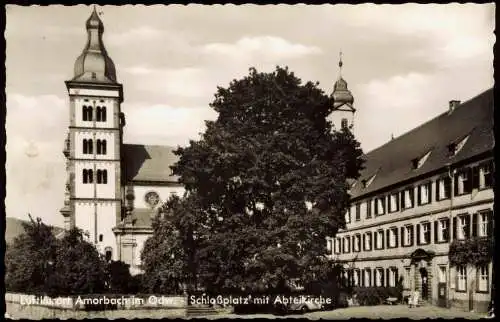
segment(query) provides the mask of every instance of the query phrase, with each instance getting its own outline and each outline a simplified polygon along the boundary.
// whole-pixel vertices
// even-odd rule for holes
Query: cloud
[[[355,122],[355,133],[365,152],[369,151],[389,141],[391,134],[397,137],[428,121],[447,110],[449,100],[458,100],[465,101],[472,98],[493,85],[492,74],[488,75],[488,70],[475,68],[478,66],[470,65],[461,69],[450,71],[445,69],[430,73],[421,73],[411,72],[406,74],[398,75],[385,79],[375,79],[365,84],[361,84],[353,87],[356,111]],[[455,81],[465,76],[474,79],[483,81],[471,83]]]
[[[156,40],[165,36],[165,32],[155,28],[148,26],[141,26],[136,28],[131,29],[118,33],[111,33],[107,34],[106,42],[108,42],[113,45],[129,45],[137,42],[138,41],[147,41]]]
[[[140,103],[127,108],[126,116],[127,124],[125,130],[124,140],[128,142],[140,142],[146,144],[173,145],[187,145],[190,139],[195,139],[200,138],[198,134],[205,131],[205,120],[213,120],[217,117],[217,113],[209,107],[178,107],[166,105],[159,105],[145,106]]]
[[[7,99],[6,132],[7,136],[6,149],[7,153],[6,157],[7,193],[5,201],[7,215],[25,218],[28,212],[41,217],[49,223],[53,224],[62,225],[63,221],[59,216],[58,211],[62,206],[65,177],[66,179],[64,157],[62,153],[62,146],[67,125],[68,115],[68,108],[64,100],[54,95],[28,96],[17,94],[8,94]]]
[[[248,59],[257,57],[263,59],[290,58],[296,58],[311,55],[321,54],[322,50],[318,47],[305,45],[291,42],[283,38],[272,36],[258,36],[256,37],[243,37],[234,43],[211,43],[207,44],[202,47],[202,52],[212,55],[220,55],[234,59]]]
[[[203,97],[215,90],[209,87],[210,81],[210,73],[205,69],[193,67],[177,68],[155,68],[140,65],[121,69],[125,72],[135,77],[136,87],[133,89],[148,92],[162,92],[167,96],[194,97]]]

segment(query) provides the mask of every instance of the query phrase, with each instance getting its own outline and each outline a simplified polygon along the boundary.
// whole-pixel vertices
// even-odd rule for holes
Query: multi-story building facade
[[[463,240],[478,237],[488,238],[493,232],[494,175],[493,90],[489,90],[466,102],[450,101],[449,110],[403,135],[394,139],[365,155],[365,166],[360,178],[350,186],[352,202],[346,216],[346,228],[327,241],[329,256],[344,265],[346,275],[355,286],[394,286],[401,278],[406,295],[418,291],[423,301],[442,306],[457,306],[478,311],[485,311],[492,297],[492,281],[493,269],[492,262],[484,265],[451,265],[448,257],[450,245],[454,240]]]

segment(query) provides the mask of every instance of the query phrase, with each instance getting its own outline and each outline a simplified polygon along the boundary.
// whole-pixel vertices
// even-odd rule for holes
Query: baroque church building
[[[177,177],[173,176],[170,167],[177,161],[177,156],[173,154],[174,147],[131,144],[123,143],[123,135],[126,124],[126,117],[121,105],[124,100],[123,86],[117,80],[115,66],[107,52],[102,39],[104,30],[103,24],[94,8],[93,12],[86,22],[87,42],[81,55],[76,59],[73,78],[66,82],[69,98],[69,126],[63,152],[66,158],[67,179],[64,206],[60,211],[65,220],[65,229],[77,227],[88,233],[89,239],[108,260],[120,260],[130,265],[132,274],[140,272],[140,257],[144,242],[153,234],[151,223],[163,201],[167,200],[171,194],[183,195],[184,190]],[[353,127],[354,116],[353,97],[347,87],[347,83],[340,75],[334,86],[333,96],[335,103],[335,111],[330,117],[335,127]],[[342,60],[338,65],[342,68]]]

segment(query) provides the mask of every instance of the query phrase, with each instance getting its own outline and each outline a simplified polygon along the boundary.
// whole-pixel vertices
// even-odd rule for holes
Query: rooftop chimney
[[[451,113],[454,109],[460,105],[461,101],[459,100],[450,100],[449,103],[449,112]]]

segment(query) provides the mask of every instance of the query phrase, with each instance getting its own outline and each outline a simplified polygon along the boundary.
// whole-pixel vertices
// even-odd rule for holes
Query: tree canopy
[[[7,291],[34,294],[43,294],[51,296],[59,296],[81,294],[102,293],[108,291],[117,291],[126,292],[132,281],[127,265],[121,262],[106,262],[105,258],[98,251],[94,245],[86,241],[83,233],[78,227],[67,231],[62,239],[56,239],[51,228],[43,223],[40,218],[33,220],[30,216],[30,222],[23,224],[24,232],[19,236],[15,238],[13,243],[7,247],[5,262],[6,273],[5,282]]]
[[[227,88],[219,87],[210,106],[219,114],[216,120],[206,122],[206,130],[199,141],[191,141],[188,147],[178,149],[175,153],[181,157],[172,168],[186,189],[188,198],[197,202],[182,203],[182,213],[190,213],[195,223],[198,242],[196,246],[197,270],[201,283],[209,290],[227,290],[250,289],[259,284],[266,289],[277,287],[290,280],[300,279],[303,283],[313,279],[325,263],[326,237],[334,236],[339,228],[345,227],[345,212],[349,204],[348,180],[357,178],[362,165],[362,152],[357,141],[348,129],[334,130],[327,117],[333,110],[333,100],[312,82],[303,83],[287,68],[278,67],[272,73],[263,73],[251,68],[248,76],[231,82]],[[153,238],[149,244],[163,242],[166,250],[168,241]],[[169,257],[156,252],[158,260]],[[169,234],[180,227],[173,225]],[[153,259],[146,265],[154,265]]]

